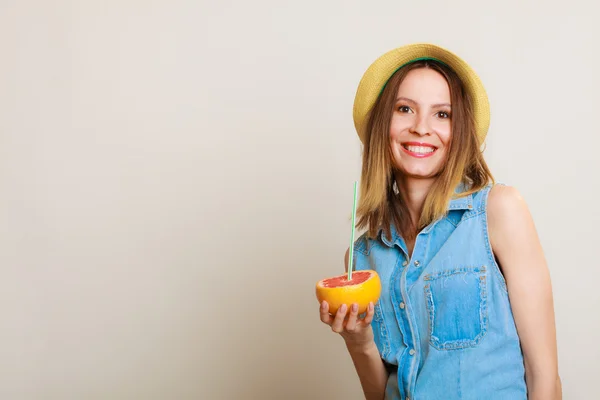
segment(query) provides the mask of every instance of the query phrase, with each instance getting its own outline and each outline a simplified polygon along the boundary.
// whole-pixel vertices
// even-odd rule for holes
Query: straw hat
[[[478,76],[466,62],[451,52],[441,47],[432,44],[418,43],[397,48],[384,54],[371,64],[364,74],[359,84],[355,98],[353,112],[354,124],[360,140],[364,143],[366,136],[366,127],[369,113],[389,78],[401,67],[415,61],[430,59],[439,61],[453,69],[461,80],[473,101],[476,130],[481,143],[485,140],[489,126],[490,118],[489,102],[484,87]]]

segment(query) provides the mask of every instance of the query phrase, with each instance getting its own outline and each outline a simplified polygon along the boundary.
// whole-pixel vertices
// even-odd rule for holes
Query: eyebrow
[[[406,102],[418,105],[418,103],[411,99],[404,97],[398,97],[396,100],[396,102],[401,101],[406,101]],[[451,108],[451,104],[449,103],[441,103],[437,104],[434,104],[430,107],[435,108],[446,107]]]

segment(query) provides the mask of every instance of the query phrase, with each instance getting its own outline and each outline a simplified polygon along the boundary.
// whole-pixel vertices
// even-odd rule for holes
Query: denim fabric
[[[382,280],[382,294],[376,306],[372,324],[376,344],[383,360],[392,369],[386,391],[386,399],[417,400],[452,400],[457,399],[518,400],[527,398],[523,358],[510,304],[506,284],[492,253],[488,237],[486,204],[490,186],[476,193],[452,200],[447,215],[426,227],[418,234],[411,259],[404,241],[393,227],[391,241],[382,231],[375,240],[363,235],[356,240],[354,255],[356,270],[375,269]]]

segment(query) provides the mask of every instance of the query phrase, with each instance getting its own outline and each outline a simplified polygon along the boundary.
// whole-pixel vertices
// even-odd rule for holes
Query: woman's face
[[[421,179],[435,177],[441,170],[446,159],[451,136],[451,113],[450,90],[445,78],[439,73],[431,69],[425,68],[419,68],[410,71],[398,88],[395,105],[391,120],[390,133],[390,141],[395,167],[406,177]]]

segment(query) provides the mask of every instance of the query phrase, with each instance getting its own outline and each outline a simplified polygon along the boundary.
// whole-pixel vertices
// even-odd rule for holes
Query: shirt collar
[[[449,202],[449,204],[447,208],[448,212],[456,210],[473,210],[473,194],[469,194],[465,196],[455,197]],[[379,230],[379,236],[384,244],[390,247],[393,247],[395,243],[399,241],[403,242],[403,240],[396,230],[393,222],[390,227],[391,233],[391,241],[387,238],[381,227]],[[455,193],[458,195],[465,191],[465,187],[462,183],[456,188]],[[434,226],[437,221],[436,221],[427,226],[423,231],[424,233],[428,232]]]
[[[472,194],[468,194],[468,195],[460,197],[453,198],[450,202],[448,206],[448,211],[457,210],[468,210],[473,208],[473,198]]]

